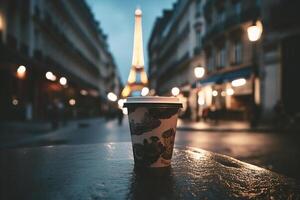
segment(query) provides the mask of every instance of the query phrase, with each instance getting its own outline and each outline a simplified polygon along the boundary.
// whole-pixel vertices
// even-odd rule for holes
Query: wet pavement
[[[296,133],[276,133],[244,132],[236,131],[232,132],[216,131],[177,131],[176,140],[176,145],[200,148],[214,152],[224,154],[238,159],[288,176],[300,180],[300,134]],[[69,131],[59,132],[52,134],[40,135],[22,144],[15,145],[11,145],[10,148],[19,148],[43,146],[76,145],[121,142],[130,142],[129,127],[125,118],[122,126],[118,126],[116,121],[105,122],[104,120],[95,120],[82,122],[78,122],[76,128]]]
[[[102,199],[230,199],[300,199],[300,187],[292,180],[267,170],[224,156],[199,149],[175,145],[172,167],[148,171],[134,168],[131,146],[131,142],[111,142],[106,143],[75,145],[42,146],[30,148],[9,149],[0,151],[0,199]]]

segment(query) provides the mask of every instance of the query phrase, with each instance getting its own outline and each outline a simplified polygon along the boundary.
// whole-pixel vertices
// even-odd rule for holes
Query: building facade
[[[260,80],[257,75],[260,64],[260,59],[259,54],[261,47],[261,40],[251,42],[248,37],[247,30],[250,25],[254,22],[261,20],[261,1],[244,0],[238,1],[233,1],[229,0],[221,1],[207,0],[203,8],[206,24],[206,31],[203,40],[203,49],[205,56],[206,76],[200,81],[201,89],[199,93],[199,98],[203,99],[201,107],[206,107],[210,110],[218,112],[219,117],[226,119],[236,119],[253,120],[259,111],[258,105],[260,104]]]
[[[264,0],[262,3],[262,18],[264,27],[264,31],[262,45],[263,56],[262,60],[261,79],[262,97],[261,102],[263,111],[262,114],[263,119],[267,122],[274,122],[275,118],[277,123],[281,123],[284,121],[299,123],[300,113],[300,95],[296,92],[300,83],[298,76],[300,73],[300,62],[299,57],[300,53],[300,21],[299,23],[300,14],[299,10],[300,6],[300,2],[295,0],[290,1],[276,0]]]
[[[22,0],[2,0],[0,4],[0,55],[0,120],[43,120],[60,115],[65,118],[94,116],[102,114],[105,106],[106,92],[113,91],[119,94],[120,86],[119,75],[113,58],[108,48],[106,36],[99,27],[86,3],[82,0],[68,1]]]
[[[201,45],[202,41],[201,39],[203,32],[204,25],[203,16],[200,12],[203,1],[195,0],[188,1],[182,0],[178,0],[173,6],[172,10],[164,10],[163,15],[156,20],[148,45],[149,61],[149,70],[150,88],[154,89],[158,95],[170,95],[172,87],[177,87],[181,89],[182,98],[184,102],[184,109],[186,109],[189,105],[188,97],[191,95],[190,91],[192,83],[195,82],[193,67],[203,65],[201,57]]]
[[[155,89],[159,95],[169,95],[171,89],[175,86],[181,88],[181,94],[187,97],[188,104],[191,108],[194,115],[205,115],[209,112],[211,117],[236,120],[246,120],[252,122],[254,126],[259,120],[271,121],[282,113],[293,118],[299,118],[299,96],[296,87],[300,84],[297,75],[299,71],[299,62],[297,58],[299,46],[299,15],[297,11],[300,2],[294,1],[233,0],[219,1],[215,0],[183,1],[178,0],[173,9],[164,11],[163,16],[157,19],[148,45],[150,62],[149,69],[151,87]],[[205,67],[205,76],[196,81],[192,69],[198,66]],[[254,25],[262,34],[253,41],[248,28]],[[184,91],[189,90],[187,95]]]

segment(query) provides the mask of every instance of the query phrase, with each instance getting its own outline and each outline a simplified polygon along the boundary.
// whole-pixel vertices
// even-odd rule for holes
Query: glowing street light
[[[15,106],[17,106],[19,102],[18,99],[15,98],[12,100],[12,104]]]
[[[260,39],[261,35],[263,31],[263,27],[261,21],[257,21],[252,24],[252,25],[247,28],[248,39],[252,42],[254,42]]]
[[[194,70],[194,74],[197,79],[196,84],[196,88],[199,89],[200,85],[199,79],[201,79],[205,74],[205,68],[203,67],[195,67]],[[204,100],[202,96],[201,99],[199,95],[197,95],[197,101],[198,103],[196,105],[196,109],[197,113],[196,117],[196,121],[199,121],[200,120],[199,111],[199,105],[204,105]]]
[[[82,89],[80,92],[81,95],[86,96],[88,93],[86,90]]]
[[[71,106],[75,106],[76,102],[76,100],[74,99],[70,99],[69,102],[70,107]]]
[[[126,101],[126,99],[119,99],[118,102],[118,107],[121,109],[123,109],[123,106]]]
[[[246,79],[242,78],[234,80],[231,82],[231,84],[233,87],[238,87],[242,86],[246,84]]]
[[[257,85],[256,84],[259,79],[259,65],[257,55],[257,42],[260,38],[262,34],[263,30],[263,27],[261,21],[255,20],[251,26],[247,28],[248,39],[252,42],[252,57],[253,69],[252,88],[252,109],[253,114],[250,120],[251,124],[251,128],[252,127],[256,126],[258,121],[257,120],[259,117],[259,106],[257,102],[259,101],[257,101],[259,97],[257,96],[259,93],[259,86]],[[244,84],[247,82],[243,81],[245,82],[239,82]]]
[[[113,102],[117,101],[117,95],[113,94],[115,93],[109,92],[107,95],[108,100],[112,101]]]
[[[172,95],[175,96],[179,95],[180,91],[181,90],[177,87],[173,87],[171,91]]]
[[[228,88],[226,89],[226,93],[228,96],[232,96],[234,94],[234,90],[232,88]]]
[[[218,91],[214,90],[212,92],[212,96],[214,96],[214,97],[218,96]]]
[[[194,69],[194,74],[197,79],[199,79],[203,77],[205,73],[205,71],[204,67],[197,67],[195,68]]]
[[[50,71],[48,71],[48,73],[47,71],[45,75],[46,79],[53,81],[57,80],[56,79],[56,76]]]
[[[65,77],[62,77],[59,79],[59,83],[64,86],[67,84],[67,79]]]
[[[17,69],[17,77],[21,79],[23,79],[25,77],[26,73],[26,67],[24,65],[20,65]]]
[[[148,87],[144,87],[141,92],[142,97],[143,96],[147,96],[149,93],[149,88]]]
[[[128,115],[128,109],[127,108],[123,108],[122,111],[124,115]]]
[[[198,95],[198,104],[200,105],[204,105],[205,103],[205,99],[203,95]]]
[[[0,30],[2,31],[4,27],[4,20],[0,12]]]

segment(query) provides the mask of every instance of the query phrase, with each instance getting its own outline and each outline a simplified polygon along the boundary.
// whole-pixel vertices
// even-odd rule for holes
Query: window
[[[195,46],[200,47],[201,47],[202,42],[202,38],[201,31],[197,31],[196,34],[196,39],[197,45]]]
[[[202,0],[197,0],[196,5],[196,17],[200,17],[201,15],[202,8],[201,1]]]
[[[226,49],[224,45],[222,48],[221,46],[221,48],[217,50],[216,59],[217,68],[218,67],[225,67],[226,63]]]
[[[206,56],[206,63],[208,71],[212,71],[213,69],[214,62],[213,57],[210,51]]]
[[[217,22],[220,23],[224,22],[225,20],[225,14],[224,10],[220,10],[219,12],[218,10],[217,17]]]
[[[241,41],[236,41],[233,43],[232,50],[232,64],[238,64],[242,63],[242,45]]]
[[[234,10],[236,14],[240,14],[241,12],[241,2],[240,1],[234,4]]]

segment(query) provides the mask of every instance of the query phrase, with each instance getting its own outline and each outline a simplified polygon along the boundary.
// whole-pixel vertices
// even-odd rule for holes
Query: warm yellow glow
[[[234,94],[234,90],[231,88],[227,88],[226,90],[226,94],[229,96],[233,95]]]
[[[198,95],[198,104],[200,105],[204,105],[205,103],[205,98],[203,94],[203,93],[199,94]]]
[[[143,48],[142,27],[142,12],[140,9],[136,9],[135,14],[135,18],[134,37],[133,46],[132,65],[128,79],[128,83],[125,87],[121,93],[122,97],[128,97],[131,93],[133,91],[140,90],[145,86],[148,84],[148,80],[147,75],[144,69],[144,59]],[[140,75],[140,83],[135,83],[137,82],[137,78],[136,78],[139,73]],[[145,94],[145,91],[140,94]],[[148,91],[146,95],[150,92]]]
[[[261,21],[257,21],[255,25],[251,25],[251,26],[247,28],[248,38],[249,40],[253,42],[259,40],[263,31],[263,27]]]
[[[175,96],[179,95],[180,91],[181,90],[177,87],[173,87],[171,91],[172,95]]]
[[[21,79],[25,77],[26,73],[26,67],[23,65],[22,65],[18,67],[17,70],[17,77]]]
[[[56,79],[56,77],[52,72],[48,71],[48,73],[47,71],[45,75],[46,79],[53,81],[57,80]]]
[[[131,91],[130,86],[127,85],[122,91],[122,97],[128,97],[130,95]]]
[[[62,77],[59,79],[59,83],[64,86],[67,84],[67,79],[65,77]]]
[[[221,96],[225,97],[226,96],[226,92],[224,91],[222,91],[221,94]]]
[[[72,106],[74,106],[76,104],[76,100],[74,99],[70,99],[69,101],[69,105]]]
[[[107,95],[108,100],[113,101],[113,102],[117,101],[117,94],[116,96],[113,92],[109,92]]]
[[[246,84],[246,79],[242,78],[234,80],[231,82],[231,84],[233,87],[237,87],[242,86]]]
[[[143,96],[147,96],[149,93],[149,88],[148,87],[144,87],[141,92],[142,97]]]
[[[211,86],[207,86],[203,88],[205,95],[205,102],[207,106],[211,106],[212,104],[212,90]]]
[[[140,74],[141,78],[141,83],[146,84],[148,83],[148,80],[146,72],[143,70],[142,70]]]
[[[142,27],[142,18],[141,16],[142,12],[140,9],[136,9],[135,14],[135,20],[134,39],[134,46],[133,51],[132,66],[137,67],[135,68],[140,68],[144,67],[144,63],[143,46]]]
[[[218,91],[214,90],[212,92],[212,96],[215,96],[213,97],[218,96]]]
[[[126,101],[126,99],[119,99],[118,102],[118,107],[121,109],[123,109],[123,106]]]
[[[202,67],[197,67],[195,68],[194,69],[194,73],[196,78],[202,78],[203,77],[205,73],[205,69]]]
[[[128,83],[130,83],[130,84],[135,82],[136,80],[136,71],[133,69],[131,69],[129,75],[128,79]]]
[[[0,14],[0,30],[3,30],[4,26],[4,20],[1,13]]]
[[[124,115],[128,115],[128,111],[127,108],[123,108],[122,111]]]

